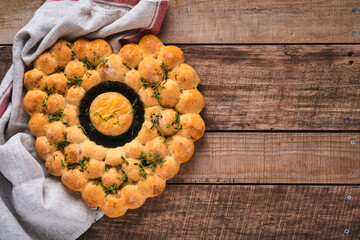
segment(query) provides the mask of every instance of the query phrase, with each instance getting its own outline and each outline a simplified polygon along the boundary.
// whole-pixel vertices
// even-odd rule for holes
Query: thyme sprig
[[[83,172],[87,167],[86,163],[87,165],[88,161],[89,163],[90,157],[83,157],[82,161],[81,159],[77,162],[67,162],[66,158],[65,160],[65,164],[64,163],[62,160],[61,165],[67,168],[67,170],[71,170],[74,169],[79,166],[79,171]],[[66,164],[66,167],[65,165]]]
[[[107,119],[103,118],[101,114],[99,112],[95,112],[94,114],[94,118],[97,114],[103,121],[109,121]]]
[[[41,105],[42,107],[46,107],[46,104],[49,98],[49,96],[46,96],[43,100]]]
[[[68,46],[71,50],[71,55],[72,53],[71,58],[72,60],[75,59],[76,55],[72,48],[74,45],[73,43],[69,43],[71,44],[67,43],[66,46]]]
[[[83,79],[79,77],[76,75],[74,76],[76,77],[69,77],[64,74],[68,79],[67,84],[69,84],[71,86],[75,85],[80,86],[83,80]]]
[[[64,112],[57,112],[59,113],[49,114],[48,113],[48,118],[50,122],[57,121],[59,121],[63,119],[61,118],[65,115]]]
[[[99,54],[94,51],[93,50],[93,54],[100,60],[99,66],[100,65],[104,64],[108,69],[109,65],[107,64],[106,63],[108,59],[102,58],[100,54]]]
[[[90,62],[87,60],[87,58],[83,59],[79,59],[79,61],[83,63],[83,66],[89,70],[93,70],[94,69]]]

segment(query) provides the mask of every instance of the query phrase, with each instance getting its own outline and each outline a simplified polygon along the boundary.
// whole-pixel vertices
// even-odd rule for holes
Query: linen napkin
[[[158,34],[167,6],[167,0],[91,0],[49,0],[38,9],[29,23],[16,34],[13,44],[13,63],[2,82],[0,86],[0,239],[75,239],[88,229],[92,223],[101,218],[104,214],[97,208],[91,208],[83,202],[79,193],[70,191],[63,185],[58,177],[54,177],[48,174],[44,166],[44,162],[37,157],[34,146],[36,140],[31,134],[27,126],[29,118],[23,109],[22,102],[25,92],[23,85],[23,76],[25,71],[30,68],[33,60],[45,50],[52,46],[59,38],[73,41],[81,37],[86,39],[105,38],[111,45],[115,53],[119,52],[122,43],[138,41],[142,35],[149,33]]]

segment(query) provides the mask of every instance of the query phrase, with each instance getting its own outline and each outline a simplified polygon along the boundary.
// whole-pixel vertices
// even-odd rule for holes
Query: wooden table
[[[360,12],[353,8],[360,8],[360,2],[355,0],[316,0],[312,1],[270,0],[177,0],[171,1],[159,36],[165,43],[178,45],[183,49],[187,62],[196,69],[202,81],[199,87],[206,99],[206,106],[202,113],[206,123],[206,135],[196,143],[196,152],[190,161],[183,165],[178,175],[170,181],[164,193],[158,197],[149,199],[140,209],[128,211],[126,215],[117,219],[103,218],[92,226],[80,239],[325,239],[360,239],[360,173]],[[0,73],[2,79],[11,62],[11,46],[14,34],[24,25],[43,1],[35,0],[30,4],[24,0],[18,0],[13,3],[2,1],[0,12]]]

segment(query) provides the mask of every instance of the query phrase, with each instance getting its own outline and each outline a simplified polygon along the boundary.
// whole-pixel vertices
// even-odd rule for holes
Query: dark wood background
[[[340,1],[334,0],[294,1],[288,0],[170,0],[160,37],[167,44],[175,44],[183,49],[187,62],[195,68],[201,78],[200,89],[206,98],[206,106],[202,113],[206,123],[206,132],[203,138],[196,143],[196,152],[190,161],[183,165],[178,175],[170,181],[164,193],[158,197],[149,199],[140,209],[130,210],[122,217],[115,219],[104,217],[93,225],[80,239],[349,239],[360,239],[360,116],[360,12],[352,8],[360,7],[360,2],[355,0]],[[0,80],[4,76],[11,63],[12,40],[15,34],[31,17],[44,0],[27,1],[17,0],[9,2],[1,0],[0,17]]]

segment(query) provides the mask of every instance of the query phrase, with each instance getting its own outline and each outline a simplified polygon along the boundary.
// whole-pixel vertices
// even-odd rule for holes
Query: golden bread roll
[[[64,172],[61,177],[61,180],[66,187],[73,191],[80,191],[85,187],[88,182],[88,181],[85,176],[84,172],[80,171],[80,169],[76,168],[74,169],[68,170],[64,171]]]
[[[106,164],[114,167],[119,166],[123,163],[123,158],[121,157],[125,157],[125,155],[124,151],[122,147],[116,147],[118,148],[114,148],[108,149],[106,156],[105,161]]]
[[[102,206],[101,207],[102,210],[108,217],[113,218],[121,216],[125,214],[128,208],[127,207],[125,203],[125,199],[120,196],[109,194],[105,199],[105,200]]]
[[[88,140],[87,140],[83,142],[83,145],[84,155],[93,159],[100,160],[98,161],[103,161],[105,158],[107,151],[107,149],[100,145],[98,145],[92,141]]]
[[[62,122],[58,121],[53,121],[55,122],[52,122],[47,125],[46,126],[46,130],[45,134],[50,143],[51,144],[55,144],[65,140],[66,132],[66,127]]]
[[[28,91],[24,98],[23,103],[24,108],[27,113],[31,116],[37,113],[41,113],[43,111],[45,104],[45,102],[47,95],[44,91],[38,90],[30,90],[32,91]]]
[[[145,203],[146,197],[140,191],[137,185],[133,184],[127,184],[126,186],[122,188],[121,193],[121,194],[125,201],[126,206],[130,209],[134,209],[138,208]]]
[[[65,73],[59,72],[61,73],[54,73],[48,76],[47,76],[46,80],[47,84],[47,88],[50,92],[55,93],[59,93],[64,94],[67,90],[69,86],[68,84],[68,80],[64,74]]]
[[[108,187],[114,186],[118,189],[121,185],[121,184],[124,180],[124,176],[123,173],[116,168],[112,167],[113,168],[109,168],[109,170],[104,173],[102,177],[102,183],[105,187],[110,188]]]
[[[60,68],[64,68],[67,63],[72,59],[72,54],[70,46],[70,43],[64,40],[58,40],[51,48],[49,51],[53,58],[54,57],[58,64]]]
[[[151,87],[141,87],[141,88],[138,93],[140,97],[140,99],[143,103],[145,108],[146,108],[159,105],[159,104],[156,98],[153,97],[155,92],[153,88]]]
[[[68,104],[71,104],[77,107],[78,105],[79,107],[80,103],[81,100],[84,96],[86,92],[82,87],[78,86],[73,86],[69,88],[66,94],[65,99]]]
[[[203,120],[199,114],[185,114],[180,116],[180,126],[182,126],[182,130],[179,131],[178,134],[194,141],[195,141],[201,138],[205,131],[205,124]]]
[[[85,60],[89,51],[89,41],[85,39],[78,39],[74,44],[72,48],[77,58],[81,60]]]
[[[48,140],[45,136],[41,136],[37,138],[35,143],[35,147],[37,154],[41,159],[46,160],[52,153],[56,151],[56,149]]]
[[[160,61],[154,58],[150,57],[146,57],[143,61],[141,61],[139,65],[138,70],[139,73],[141,78],[152,86],[157,84],[164,80],[164,70],[161,65]]]
[[[94,66],[97,66],[102,60],[106,58],[112,54],[112,51],[111,47],[105,40],[101,39],[97,39],[90,42],[88,48],[86,55],[87,60]]]
[[[123,150],[125,155],[124,157],[129,158],[141,158],[143,151],[144,153],[144,148],[142,144],[139,142],[135,140],[132,141],[128,143],[123,146]]]
[[[141,161],[137,159],[130,158],[126,159],[126,161],[127,162],[121,165],[121,169],[125,172],[128,178],[133,181],[138,181],[144,176],[145,172],[140,169],[143,169],[139,166],[141,166]]]
[[[177,112],[171,109],[165,109],[160,113],[162,117],[159,120],[159,129],[162,134],[166,136],[172,135],[176,133],[178,130],[176,129],[179,129],[179,116]]]
[[[138,66],[140,62],[142,59],[142,53],[140,47],[137,45],[139,44],[129,43],[131,44],[127,44],[121,48],[119,52],[119,56],[121,57],[123,64],[132,69]]]
[[[76,59],[69,61],[66,65],[64,71],[64,73],[69,80],[73,82],[75,82],[79,77],[80,79],[83,77],[87,70],[87,66],[85,65],[77,59]]]
[[[98,178],[102,176],[105,170],[105,164],[104,162],[92,159],[90,159],[85,168],[84,171],[86,178],[91,179],[93,179]]]
[[[68,105],[64,110],[63,112],[64,114],[63,119],[66,123],[68,126],[79,125],[79,120],[78,118],[79,112],[78,108],[72,105]]]
[[[166,156],[162,165],[157,167],[155,171],[157,174],[157,175],[166,180],[167,180],[175,176],[178,172],[180,168],[180,163],[173,158],[169,156]]]
[[[103,81],[114,81],[123,82],[125,81],[125,77],[129,69],[121,62],[121,58],[117,55],[114,54],[106,58],[106,62],[97,66],[96,69],[99,73]]]
[[[164,46],[161,40],[154,35],[147,35],[143,37],[142,37],[138,44],[142,52],[142,54],[144,57],[151,56],[155,58],[156,58],[158,54],[160,51]]]
[[[158,60],[163,63],[164,63],[164,66],[165,70],[169,71],[173,69],[175,67],[181,64],[185,61],[185,57],[184,54],[181,49],[176,46],[165,46],[160,52],[158,56]]]
[[[67,128],[67,137],[69,141],[69,142],[74,143],[81,143],[88,139],[84,132],[82,127],[80,126],[71,126]]]
[[[197,114],[201,112],[205,105],[205,101],[203,95],[196,89],[192,89],[190,90],[185,90],[181,93],[180,98],[178,102],[175,107],[176,111],[180,113],[195,113]]]
[[[137,71],[133,69],[128,72],[127,73],[125,79],[125,84],[126,84],[137,92],[138,92],[143,85],[141,81],[141,79],[140,75]]]
[[[81,145],[74,143],[72,143],[70,144],[64,148],[64,153],[66,157],[67,162],[75,163],[79,161],[79,160],[83,160],[84,154],[83,155],[83,150]]]
[[[46,102],[46,111],[49,115],[50,114],[60,113],[64,111],[66,104],[66,102],[64,96],[60,94],[54,93],[56,94],[51,94],[48,98]]]
[[[157,175],[158,174],[154,174],[150,176],[148,176],[142,181],[138,185],[140,190],[144,195],[149,197],[153,197],[157,196],[161,194],[165,188],[166,184],[166,181],[162,178]]]
[[[89,70],[84,76],[82,79],[81,87],[87,91],[91,89],[93,87],[97,85],[102,82],[102,80],[99,73],[95,70]]]
[[[177,104],[178,100],[180,97],[180,89],[174,80],[168,79],[162,86],[159,91],[160,95],[159,103],[163,106],[166,107],[173,107]]]
[[[82,196],[82,198],[86,204],[87,204],[92,207],[96,207],[101,205],[105,200],[104,192],[102,187],[98,184],[96,184],[93,182],[88,182],[81,192]]]
[[[149,141],[150,141],[155,138],[159,136],[158,132],[157,132],[156,128],[153,123],[149,121],[145,121],[143,124],[141,129],[139,133],[138,134],[137,138],[135,140],[139,141],[141,144],[145,144]]]
[[[145,116],[144,114],[145,121],[149,121],[156,120],[157,117],[155,116],[160,116],[160,112],[164,109],[160,106],[158,105],[156,106],[145,108]]]
[[[177,135],[173,135],[168,141],[168,151],[170,156],[180,163],[184,163],[190,159],[194,152],[194,142],[191,140],[187,138]]]
[[[144,152],[146,155],[146,159],[153,161],[157,160],[164,157],[167,153],[167,144],[163,137],[157,137],[146,143],[144,150]]]
[[[33,69],[28,71],[27,71],[24,76],[24,85],[27,90],[45,90],[46,86],[46,77],[47,75],[43,72],[37,69]]]
[[[61,151],[55,151],[46,161],[45,166],[47,170],[51,175],[56,176],[61,176],[65,170],[66,169],[64,164],[65,158]]]
[[[49,122],[48,117],[45,115],[41,113],[36,113],[38,114],[33,115],[30,120],[29,123],[29,128],[32,134],[36,136],[37,137],[44,136],[46,131],[46,126]]]
[[[190,65],[186,64],[180,64],[182,65],[176,67],[170,72],[169,73],[168,77],[176,82],[181,90],[184,90],[196,88],[200,81],[200,79],[195,71]]]
[[[46,74],[50,74],[55,72],[59,67],[59,66],[55,58],[48,52],[44,52],[35,59],[33,64],[35,69],[37,69],[45,73]]]

